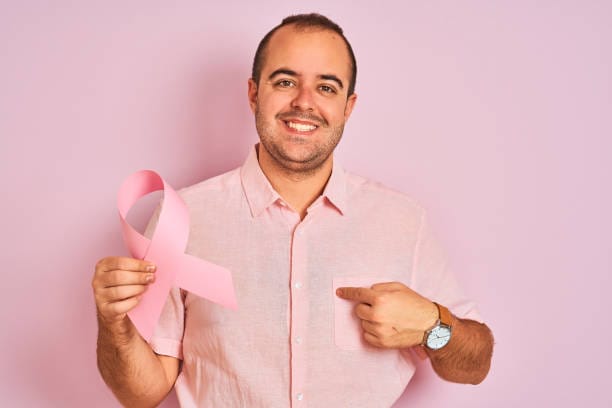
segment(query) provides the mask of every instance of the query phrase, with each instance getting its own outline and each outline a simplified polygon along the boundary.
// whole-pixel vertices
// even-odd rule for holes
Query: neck
[[[333,166],[333,158],[331,156],[320,166],[315,169],[311,169],[307,171],[295,171],[280,166],[267,152],[260,144],[258,147],[258,158],[260,167],[272,186],[292,209],[299,213],[301,219],[304,219],[308,207],[322,194],[331,174]]]

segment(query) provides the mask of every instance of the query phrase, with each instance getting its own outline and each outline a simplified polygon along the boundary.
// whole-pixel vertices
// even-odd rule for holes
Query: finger
[[[110,303],[105,306],[101,311],[102,314],[109,317],[112,317],[127,313],[137,306],[141,299],[141,296],[133,297],[119,301]]]
[[[363,336],[365,341],[370,344],[376,347],[388,349],[392,348],[396,348],[396,341],[389,337],[385,336],[377,337],[368,332],[364,332]]]
[[[373,321],[375,320],[373,315],[372,306],[369,305],[364,303],[359,303],[354,307],[355,315],[359,318],[365,320]]]
[[[373,335],[378,338],[381,342],[386,338],[388,338],[396,334],[396,331],[390,326],[366,320],[362,320],[361,325],[364,331],[369,333]]]
[[[106,271],[101,278],[100,277],[103,287],[107,288],[126,285],[146,285],[155,281],[155,274],[151,272],[146,273],[121,270]]]
[[[156,268],[154,264],[149,261],[126,257],[108,257],[99,261],[96,266],[96,271],[106,272],[114,270],[125,270],[139,272],[154,272]]]
[[[375,291],[389,291],[402,290],[407,288],[405,285],[399,282],[386,282],[382,283],[378,283],[371,286],[371,289]]]
[[[140,295],[146,291],[147,286],[143,285],[127,285],[123,286],[118,286],[109,288],[102,293],[102,296],[107,303],[111,303],[125,300]]]
[[[341,287],[336,289],[336,294],[340,297],[349,300],[353,300],[361,302],[370,304],[374,303],[375,297],[374,291],[368,288],[360,287]]]
[[[368,332],[364,331],[363,336],[364,340],[369,344],[376,347],[380,348],[384,348],[383,347],[379,338],[375,336]]]
[[[373,322],[366,320],[361,320],[361,326],[364,331],[376,337],[380,337],[381,333],[380,332],[380,326]]]

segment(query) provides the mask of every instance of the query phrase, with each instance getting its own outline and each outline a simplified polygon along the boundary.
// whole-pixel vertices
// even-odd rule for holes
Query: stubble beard
[[[256,127],[261,143],[271,157],[273,158],[276,165],[280,169],[291,175],[309,175],[317,172],[332,154],[335,148],[341,140],[344,128],[344,123],[334,126],[319,128],[318,131],[326,131],[330,132],[329,137],[326,138],[323,143],[314,145],[300,157],[296,157],[288,152],[283,146],[281,139],[287,136],[280,134],[275,134],[274,126],[268,122],[258,108],[256,108],[255,116],[256,122]],[[307,139],[312,136],[293,136],[292,142],[296,144],[307,144],[312,143]]]

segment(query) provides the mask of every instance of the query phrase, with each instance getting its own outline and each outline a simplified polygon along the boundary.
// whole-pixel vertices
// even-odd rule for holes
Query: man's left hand
[[[397,349],[410,347],[421,344],[426,330],[430,329],[438,319],[438,310],[434,303],[399,282],[377,283],[370,288],[360,287],[342,287],[337,289],[336,294],[341,298],[358,302],[355,307],[355,313],[361,321],[364,338],[368,343],[376,347]]]

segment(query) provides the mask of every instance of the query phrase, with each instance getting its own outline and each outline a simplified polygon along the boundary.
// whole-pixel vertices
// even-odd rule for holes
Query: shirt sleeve
[[[184,304],[186,292],[174,286],[170,291],[161,313],[159,320],[149,343],[154,352],[158,354],[183,359],[182,348],[182,342],[184,330],[184,319],[185,315]],[[151,218],[144,233],[145,236],[150,239],[155,229],[161,207],[158,207]]]
[[[414,253],[413,275],[411,288],[423,296],[446,307],[457,317],[482,322],[476,303],[466,297],[458,282],[457,277],[448,266],[447,258],[431,230],[425,213],[423,211]]]

